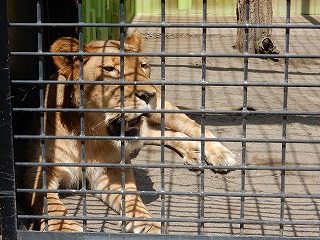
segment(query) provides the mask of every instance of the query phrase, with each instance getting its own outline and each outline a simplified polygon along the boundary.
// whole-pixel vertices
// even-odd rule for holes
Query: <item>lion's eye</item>
[[[145,69],[148,68],[148,64],[146,63],[141,63],[141,68]]]
[[[116,67],[110,66],[101,66],[102,69],[106,71],[110,72],[116,69],[114,68]]]

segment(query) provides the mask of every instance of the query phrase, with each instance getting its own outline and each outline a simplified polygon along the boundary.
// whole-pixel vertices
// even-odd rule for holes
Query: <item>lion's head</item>
[[[100,135],[107,135],[120,136],[121,117],[122,115],[125,121],[124,127],[125,135],[130,136],[135,136],[139,135],[141,123],[141,117],[145,110],[155,109],[157,103],[156,98],[156,90],[154,86],[150,85],[141,85],[133,83],[135,82],[145,82],[150,80],[150,68],[146,58],[139,56],[124,56],[123,71],[121,68],[121,56],[110,56],[110,53],[120,54],[120,41],[108,40],[110,41],[93,41],[86,45],[83,45],[83,52],[88,53],[93,53],[92,57],[85,54],[82,58],[78,56],[66,55],[53,56],[54,62],[58,69],[59,76],[58,79],[70,81],[82,79],[85,81],[91,81],[87,84],[83,84],[83,94],[81,97],[80,84],[68,84],[63,87],[64,96],[59,97],[61,102],[55,105],[63,105],[67,107],[73,107],[77,108],[82,105],[85,109],[105,109],[107,112],[92,112],[86,113],[86,123],[89,134]],[[79,52],[80,46],[78,40],[73,38],[60,38],[51,45],[51,52]],[[124,46],[125,53],[136,53],[142,50],[143,41],[142,37],[139,33],[134,32],[125,39]],[[125,83],[124,85],[117,85],[114,81],[120,81],[121,76]],[[120,112],[111,112],[116,109],[125,109],[124,114]],[[141,113],[135,111],[129,112],[132,110],[142,110]],[[109,55],[103,57],[103,53],[108,53]],[[96,81],[102,81],[96,85]],[[82,71],[80,68],[81,64],[83,67]],[[132,85],[127,83],[132,81]]]

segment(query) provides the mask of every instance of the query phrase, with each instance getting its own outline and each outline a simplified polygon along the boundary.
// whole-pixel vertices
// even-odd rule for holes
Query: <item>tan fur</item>
[[[81,112],[59,112],[60,108],[66,108],[77,109],[81,106],[85,109],[121,109],[121,87],[117,85],[98,85],[86,84],[82,87],[84,95],[81,99],[79,84],[52,84],[47,86],[45,101],[45,108],[56,108],[57,112],[45,112],[45,135],[62,136],[108,136],[116,131],[116,125],[121,123],[121,113],[103,112],[84,112],[84,132],[81,132]],[[81,74],[79,66],[83,62],[83,77],[85,81],[119,81],[120,73],[120,56],[90,56],[84,57],[54,56],[54,62],[58,69],[57,81],[68,81],[79,80]],[[24,183],[26,188],[56,190],[63,187],[68,188],[79,185],[82,178],[82,167],[50,166],[45,169],[38,167],[29,168],[26,172],[26,177]],[[32,161],[52,163],[80,163],[82,158],[81,153],[81,140],[73,139],[45,139],[44,160],[42,157],[40,145],[34,147]],[[161,94],[150,81],[150,85],[122,85],[124,95],[123,104],[125,109],[152,110],[161,108]],[[90,140],[84,140],[85,148],[85,163],[119,163],[121,159],[120,141],[110,140]],[[127,113],[123,114],[125,133],[143,137],[161,137],[161,132],[154,124],[161,124],[161,114],[157,113],[141,116],[141,113]],[[85,172],[90,188],[97,190],[110,190],[121,191],[121,168],[86,167]],[[61,201],[57,193],[31,193],[27,195],[27,200],[36,215],[48,214],[50,216],[67,216],[67,209]],[[201,127],[184,114],[172,113],[165,115],[164,122],[166,129],[164,133],[166,137],[201,137]],[[150,69],[145,57],[124,57],[124,82],[141,81],[145,82],[150,80]],[[206,162],[211,165],[226,166],[235,164],[234,156],[229,150],[219,143],[206,141],[205,146]],[[185,164],[197,165],[201,163],[200,148],[200,143],[193,141],[165,141],[165,145],[174,149],[183,156]],[[135,194],[125,194],[125,211],[127,217],[150,218],[151,215],[139,196]],[[94,53],[119,53],[120,41],[94,41],[84,46],[82,51]],[[126,231],[138,233],[160,233],[160,223],[144,220],[127,222]],[[49,231],[82,231],[81,225],[75,221],[64,219],[49,219],[47,222]],[[140,148],[147,144],[160,145],[161,140],[125,140],[125,157],[127,164]],[[61,38],[54,43],[51,48],[51,52],[79,52],[79,41],[71,38]],[[125,52],[138,52],[142,50],[143,43],[141,35],[135,31],[127,37],[124,44]],[[99,198],[116,211],[122,212],[122,198],[120,194],[98,194]],[[137,189],[132,169],[125,169],[125,190],[136,191]],[[179,109],[165,100],[165,109]],[[205,129],[205,137],[213,138],[214,134]],[[45,230],[45,219],[38,223],[41,230]],[[45,196],[47,200],[47,207],[42,203]],[[46,177],[43,182],[44,172]]]

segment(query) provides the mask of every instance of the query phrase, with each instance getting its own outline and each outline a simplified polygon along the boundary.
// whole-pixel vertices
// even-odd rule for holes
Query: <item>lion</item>
[[[83,231],[81,224],[72,219],[67,219],[68,211],[60,198],[57,189],[62,188],[71,188],[79,185],[85,176],[89,188],[99,191],[97,197],[120,214],[124,212],[127,218],[138,218],[138,220],[125,222],[125,232],[142,233],[161,233],[161,223],[147,220],[152,217],[149,211],[138,194],[133,194],[137,189],[132,168],[102,167],[104,163],[119,164],[123,158],[126,163],[131,163],[131,159],[136,157],[142,147],[146,145],[161,145],[161,137],[186,138],[199,138],[202,134],[201,126],[184,114],[178,112],[178,108],[168,101],[161,98],[161,91],[153,86],[150,77],[151,71],[146,57],[129,53],[141,53],[143,46],[143,36],[136,31],[127,36],[122,46],[126,54],[123,58],[122,68],[120,54],[121,43],[115,40],[101,41],[93,41],[83,46],[83,52],[88,54],[73,56],[66,53],[79,53],[80,45],[77,39],[66,37],[56,40],[52,45],[50,51],[57,54],[53,56],[53,61],[57,69],[57,74],[52,78],[58,82],[54,84],[47,84],[45,96],[44,107],[48,109],[43,116],[44,120],[43,133],[46,137],[37,145],[33,143],[30,160],[35,162],[46,163],[46,166],[40,164],[30,167],[25,171],[24,188],[36,190],[26,193],[26,202],[35,215],[46,216],[36,222],[36,227],[42,231]],[[164,145],[174,150],[183,157],[184,164],[193,165],[201,165],[201,143],[197,141],[165,140]],[[205,141],[205,160],[207,164],[215,166],[232,166],[236,163],[234,154],[219,142],[215,141]],[[209,130],[205,129],[204,134],[206,138],[216,138]],[[161,115],[161,108],[174,111],[165,114],[163,119]],[[158,126],[163,121],[166,130],[160,130]],[[121,71],[124,85],[115,83],[121,79]],[[121,192],[122,190],[131,192],[124,195],[124,201]],[[125,173],[124,187],[122,186],[123,172]],[[85,83],[79,85],[79,79],[84,79]],[[96,138],[101,136],[106,138],[100,139]],[[68,163],[74,164],[68,167]],[[99,81],[98,85],[93,83]]]

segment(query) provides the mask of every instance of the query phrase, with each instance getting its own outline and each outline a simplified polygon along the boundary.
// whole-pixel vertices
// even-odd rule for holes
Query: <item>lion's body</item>
[[[90,139],[90,136],[121,136],[160,137],[162,132],[149,123],[161,123],[161,113],[143,114],[148,111],[160,109],[161,103],[160,93],[153,85],[126,84],[121,86],[114,84],[73,84],[72,81],[82,79],[86,81],[119,81],[121,69],[120,56],[89,56],[82,59],[65,56],[54,56],[54,61],[58,69],[57,81],[71,81],[70,84],[48,84],[45,99],[45,107],[58,110],[45,112],[43,133],[48,136],[56,136],[56,138],[43,140],[41,145],[32,147],[32,161],[51,163],[121,163],[121,141],[113,140]],[[26,188],[55,190],[62,187],[70,188],[79,184],[83,178],[83,171],[81,167],[72,166],[49,166],[44,169],[40,167],[31,167],[26,172],[26,178],[24,182]],[[120,191],[122,187],[121,177],[122,173],[120,168],[91,167],[85,167],[85,176],[88,181],[90,188],[97,190],[107,190]],[[185,115],[178,113],[167,113],[164,122],[166,129],[164,133],[166,137],[201,137],[201,127]],[[67,216],[67,211],[60,199],[58,194],[53,192],[44,194],[37,193],[27,194],[28,202],[36,214],[40,215],[47,214],[51,216]],[[150,69],[145,58],[141,57],[128,56],[123,58],[124,82],[146,82],[150,80]],[[224,166],[235,164],[234,156],[230,151],[218,142],[206,142],[205,147],[206,162],[211,165]],[[193,141],[165,141],[165,145],[174,149],[183,156],[185,164],[201,164],[200,143]],[[125,194],[125,211],[127,217],[148,218],[152,217],[138,194]],[[53,218],[46,221],[42,219],[39,227],[43,231],[46,227],[53,231],[82,231],[81,225],[72,220]],[[85,52],[98,53],[119,53],[120,43],[116,41],[96,41],[82,47]],[[130,159],[135,156],[145,144],[161,145],[161,140],[125,140],[125,162],[130,163]],[[127,232],[160,233],[160,223],[148,221],[129,221],[126,226]],[[79,44],[77,40],[69,38],[63,38],[56,41],[51,48],[51,52],[79,52]],[[125,39],[124,52],[141,52],[142,40],[140,34],[134,32]],[[120,194],[99,194],[98,197],[118,212],[122,212],[122,202]],[[132,169],[128,168],[125,171],[125,189],[131,191],[137,191]],[[78,138],[59,138],[59,136],[86,136],[89,138],[82,141]],[[165,109],[179,110],[169,102],[165,100]],[[101,111],[64,111],[67,109],[75,110],[88,109],[101,109]],[[215,136],[206,129],[205,136],[211,138]],[[44,207],[43,199],[46,195],[48,207]],[[83,60],[83,71],[79,68]],[[125,109],[125,113],[121,116],[121,109]]]

